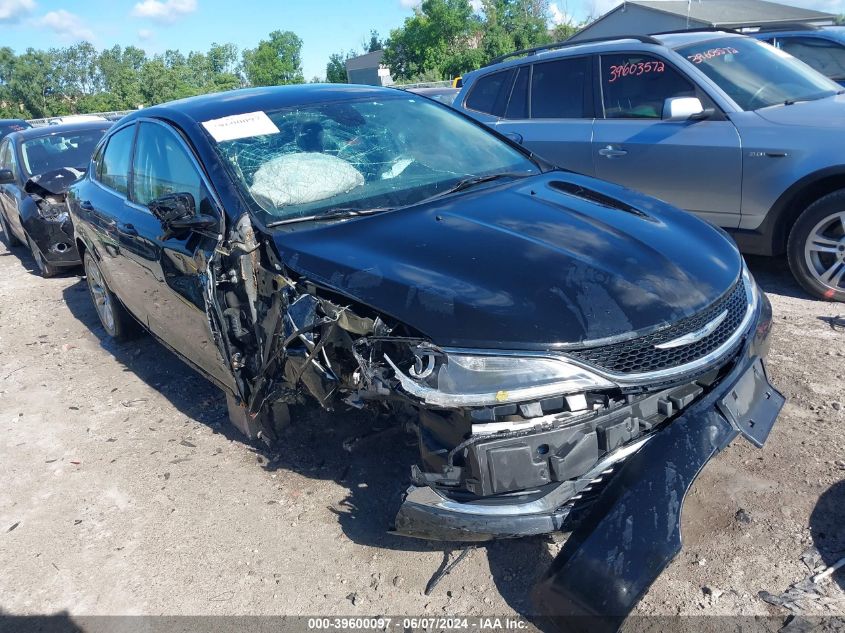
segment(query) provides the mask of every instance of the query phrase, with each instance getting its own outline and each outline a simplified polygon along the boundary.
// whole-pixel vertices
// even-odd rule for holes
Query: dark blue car
[[[764,30],[748,34],[770,44],[792,55],[845,87],[845,26],[828,26],[818,27],[810,25],[795,25],[791,27],[787,26],[774,30]]]

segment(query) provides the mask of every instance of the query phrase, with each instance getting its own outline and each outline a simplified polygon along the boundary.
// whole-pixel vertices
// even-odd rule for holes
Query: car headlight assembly
[[[579,393],[589,390],[599,390],[616,387],[614,383],[564,359],[545,356],[498,355],[435,350],[428,348],[415,348],[415,364],[405,373],[385,354],[385,359],[393,369],[403,389],[427,404],[446,407],[490,406],[535,400],[547,397]]]

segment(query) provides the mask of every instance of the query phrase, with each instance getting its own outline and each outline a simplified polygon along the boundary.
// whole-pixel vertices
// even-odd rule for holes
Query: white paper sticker
[[[279,129],[266,114],[263,110],[247,113],[220,118],[203,122],[202,124],[211,135],[215,141],[220,142],[263,135],[279,133]]]

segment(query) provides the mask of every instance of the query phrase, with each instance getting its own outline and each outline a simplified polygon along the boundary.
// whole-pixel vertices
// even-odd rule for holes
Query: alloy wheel
[[[100,272],[97,266],[92,262],[87,271],[87,278],[88,286],[101,322],[110,333],[115,332],[115,323],[114,314],[111,297]]]
[[[805,261],[809,271],[817,281],[827,288],[835,292],[845,291],[845,211],[840,211],[826,216],[813,227],[805,243],[804,252]]]

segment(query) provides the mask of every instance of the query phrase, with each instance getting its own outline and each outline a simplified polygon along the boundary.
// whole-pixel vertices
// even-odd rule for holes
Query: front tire
[[[824,196],[811,205],[801,214],[790,232],[787,247],[787,252],[790,269],[798,282],[805,290],[814,296],[828,301],[845,301],[845,189]]]
[[[42,277],[47,278],[56,276],[62,269],[53,265],[46,261],[38,248],[29,236],[27,240],[31,252]]]
[[[89,292],[101,323],[109,336],[118,341],[124,341],[135,337],[138,331],[138,324],[109,289],[97,264],[92,255],[86,251],[84,255],[83,261]]]

